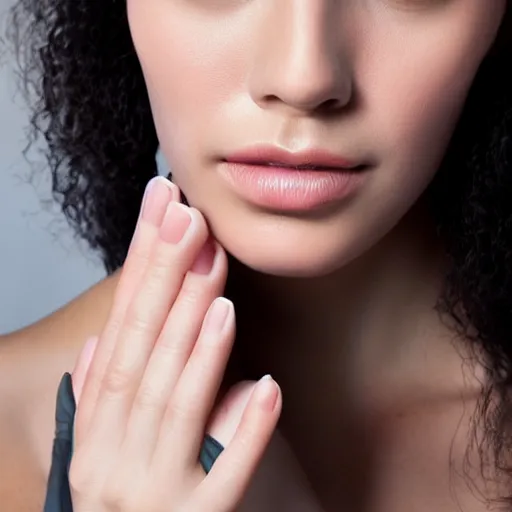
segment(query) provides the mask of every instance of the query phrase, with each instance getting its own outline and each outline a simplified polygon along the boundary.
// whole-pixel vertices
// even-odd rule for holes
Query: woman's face
[[[334,271],[372,246],[396,225],[427,187],[439,165],[477,69],[495,39],[506,5],[506,0],[127,0],[130,28],[146,81],[161,147],[176,181],[190,202],[204,213],[217,239],[234,256],[252,268],[271,274],[313,276]]]

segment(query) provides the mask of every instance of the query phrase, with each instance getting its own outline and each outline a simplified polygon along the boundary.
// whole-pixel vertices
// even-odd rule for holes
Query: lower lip
[[[221,166],[221,173],[235,190],[239,194],[250,202],[259,206],[284,211],[301,211],[314,210],[337,201],[347,198],[355,189],[362,177],[362,173],[358,171],[324,169],[312,170],[300,170],[282,167],[223,162]]]

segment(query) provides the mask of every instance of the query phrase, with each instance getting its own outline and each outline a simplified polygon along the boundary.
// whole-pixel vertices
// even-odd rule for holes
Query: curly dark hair
[[[19,0],[12,10],[9,37],[14,43],[20,66],[23,89],[33,109],[29,145],[42,134],[49,146],[46,154],[52,176],[53,193],[76,232],[101,254],[108,274],[123,264],[134,228],[145,183],[157,173],[156,155],[158,143],[144,79],[131,38],[124,0]],[[439,300],[439,310],[454,319],[460,332],[482,358],[488,379],[479,401],[478,416],[484,425],[485,439],[478,439],[476,422],[472,439],[477,441],[483,475],[490,468],[494,477],[501,471],[509,478],[512,474],[508,453],[512,448],[512,231],[512,77],[512,9],[508,7],[499,36],[478,72],[444,161],[427,193],[450,262],[444,291]],[[505,493],[499,500],[512,505],[512,493]]]

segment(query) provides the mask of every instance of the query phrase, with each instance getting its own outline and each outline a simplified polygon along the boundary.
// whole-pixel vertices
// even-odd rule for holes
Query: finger
[[[244,412],[256,384],[256,381],[241,381],[230,388],[226,394],[214,408],[205,431],[220,443],[224,447],[228,446],[233,438],[240,423]]]
[[[79,405],[83,387],[98,341],[98,337],[94,336],[87,340],[80,354],[72,374],[72,385],[76,404]]]
[[[150,255],[166,210],[170,201],[179,199],[179,189],[169,181],[161,177],[156,177],[149,182],[145,192],[140,215],[125,263],[117,286],[112,308],[106,325],[100,337],[101,341],[96,349],[82,392],[81,405],[77,413],[77,439],[82,432],[87,431],[97,398],[103,377],[113,351],[119,330],[125,316],[127,308],[140,281],[147,267]]]
[[[148,455],[154,450],[157,441],[160,424],[175,385],[184,369],[199,335],[203,321],[209,307],[215,298],[221,294],[225,285],[227,270],[227,261],[226,256],[220,245],[212,241],[207,241],[191,270],[186,275],[181,288],[150,356],[132,407],[126,437],[133,440],[127,443],[137,452],[139,444],[144,444]]]
[[[257,383],[245,409],[240,423],[232,440],[220,455],[208,475],[201,482],[198,487],[194,503],[190,510],[205,510],[228,511],[232,510],[239,505],[260,462],[276,427],[282,406],[282,399],[280,390],[276,383],[270,376],[266,376]]]
[[[171,308],[179,292],[186,272],[190,269],[208,236],[208,230],[203,217],[198,211],[172,201],[168,206],[147,270],[127,310],[126,316],[118,336],[117,342],[102,383],[91,431],[92,437],[96,428],[103,442],[118,442],[123,438],[132,406],[149,358]],[[109,427],[105,433],[105,424]]]
[[[154,455],[155,466],[165,473],[170,472],[176,467],[196,467],[197,459],[204,436],[205,426],[211,411],[224,374],[225,369],[232,347],[235,335],[235,314],[232,302],[220,296],[212,304],[207,313],[197,342],[169,401],[163,417],[157,448]],[[173,458],[168,457],[168,453],[173,453]]]
[[[113,316],[117,314],[121,316],[125,313],[131,298],[147,267],[153,244],[157,238],[159,229],[163,221],[168,205],[171,201],[180,202],[180,191],[178,187],[166,178],[158,176],[149,181],[141,207],[140,218],[135,230],[122,271],[115,295],[115,302],[113,306]]]

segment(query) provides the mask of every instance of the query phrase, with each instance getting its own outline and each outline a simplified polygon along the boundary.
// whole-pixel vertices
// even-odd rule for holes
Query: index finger
[[[158,176],[150,180],[146,188],[139,218],[123,269],[116,290],[110,314],[101,336],[93,357],[82,392],[81,406],[76,413],[80,416],[80,428],[87,429],[99,392],[102,379],[115,347],[117,336],[126,314],[127,309],[140,282],[146,270],[150,256],[169,202],[179,200],[179,189],[166,178]]]

